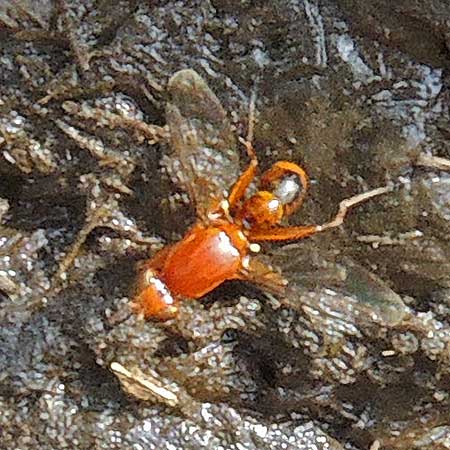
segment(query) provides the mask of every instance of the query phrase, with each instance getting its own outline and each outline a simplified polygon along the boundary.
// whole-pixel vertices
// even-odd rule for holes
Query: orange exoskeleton
[[[141,266],[134,307],[146,317],[165,320],[175,316],[179,300],[200,298],[227,280],[237,279],[250,281],[275,292],[282,293],[288,282],[278,273],[258,259],[255,254],[259,251],[258,241],[288,241],[301,239],[341,224],[349,207],[374,196],[387,192],[388,188],[379,188],[343,201],[335,218],[326,224],[288,227],[281,226],[281,220],[292,214],[301,206],[308,188],[308,176],[301,167],[291,161],[278,161],[260,177],[258,189],[251,195],[245,196],[256,177],[258,161],[251,142],[252,135],[253,113],[251,108],[248,140],[242,140],[250,160],[248,167],[233,184],[229,179],[230,168],[237,167],[233,151],[236,145],[230,126],[220,102],[198,74],[190,69],[175,73],[169,82],[169,92],[173,98],[167,109],[167,119],[170,129],[172,145],[181,164],[173,170],[184,185],[197,210],[198,219],[179,242],[166,247]],[[231,185],[229,193],[223,190]]]

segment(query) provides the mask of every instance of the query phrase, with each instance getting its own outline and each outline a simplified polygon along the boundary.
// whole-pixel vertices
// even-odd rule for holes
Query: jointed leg
[[[248,155],[250,158],[250,163],[246,170],[244,171],[234,185],[231,192],[228,197],[228,202],[231,209],[241,200],[250,184],[255,177],[258,164],[258,162],[255,151],[251,143],[251,142],[240,139],[240,140],[245,146],[247,150]]]
[[[310,236],[328,229],[337,227],[342,224],[347,213],[350,208],[373,197],[392,191],[392,186],[385,186],[352,197],[344,200],[340,203],[338,212],[332,221],[319,225],[315,225],[291,227],[278,227],[266,230],[256,230],[251,233],[249,237],[250,241],[274,241],[297,240]]]
[[[305,238],[315,234],[320,231],[322,231],[318,225],[311,225],[309,226],[283,227],[278,227],[266,229],[252,231],[249,237],[252,242],[265,241],[278,241],[297,240]]]
[[[258,164],[256,153],[252,145],[253,136],[255,119],[256,89],[256,81],[251,96],[249,107],[248,131],[246,140],[239,138],[239,141],[245,145],[248,155],[250,159],[250,163],[246,170],[244,171],[234,185],[228,198],[228,202],[231,209],[241,200],[247,189],[254,178],[255,177]]]
[[[384,194],[393,190],[393,186],[386,186],[384,187],[377,188],[367,192],[356,195],[350,198],[344,200],[340,202],[339,208],[338,212],[333,220],[323,225],[317,226],[318,230],[316,231],[323,231],[332,228],[340,226],[342,224],[347,213],[350,208],[360,203],[376,196]]]
[[[285,292],[287,284],[287,280],[282,277],[282,275],[275,271],[269,266],[255,257],[249,259],[247,267],[243,267],[236,277],[236,279],[247,281],[260,286],[266,290],[275,294],[282,294]]]
[[[287,161],[278,161],[268,170],[261,176],[261,187],[265,188],[275,181],[289,175],[295,175],[299,178],[302,185],[302,190],[292,202],[286,204],[284,208],[284,215],[287,216],[291,214],[301,206],[306,196],[309,184],[309,179],[307,173],[301,167],[294,163]]]

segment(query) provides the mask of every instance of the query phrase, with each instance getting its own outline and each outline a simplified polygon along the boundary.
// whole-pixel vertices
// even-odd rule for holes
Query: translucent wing
[[[233,184],[239,174],[239,165],[236,138],[232,130],[230,122],[219,100],[206,83],[195,71],[187,69],[178,72],[169,80],[168,89],[171,99],[166,108],[167,123],[170,129],[170,136],[173,153],[167,162],[167,168],[173,179],[186,190],[195,206],[198,217],[204,218],[206,211],[213,200],[223,198],[224,194]]]

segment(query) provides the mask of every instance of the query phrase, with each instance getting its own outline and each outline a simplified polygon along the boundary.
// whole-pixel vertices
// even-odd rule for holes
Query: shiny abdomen
[[[195,299],[199,298],[212,290],[226,280],[235,278],[241,266],[242,259],[247,253],[248,242],[239,229],[233,224],[226,223],[218,226],[210,227],[194,226],[184,238],[173,247],[163,265],[160,276],[170,291],[172,295]]]

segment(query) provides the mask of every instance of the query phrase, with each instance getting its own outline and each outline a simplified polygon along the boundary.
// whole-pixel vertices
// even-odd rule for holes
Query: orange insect
[[[143,263],[138,280],[136,296],[133,303],[136,310],[143,313],[145,317],[166,320],[176,315],[179,301],[186,299],[199,299],[227,280],[246,280],[282,294],[288,282],[278,273],[257,258],[258,242],[298,240],[341,224],[348,208],[368,198],[386,192],[389,188],[380,188],[341,202],[339,212],[333,220],[323,225],[284,227],[280,225],[281,221],[299,208],[303,201],[308,187],[308,177],[304,170],[296,164],[288,161],[278,161],[260,177],[259,190],[249,197],[245,195],[255,178],[258,164],[255,152],[250,142],[252,133],[252,119],[247,141],[243,141],[250,159],[250,164],[233,185],[229,194],[218,194],[220,187],[224,187],[229,171],[219,168],[233,165],[234,153],[229,151],[235,143],[226,115],[219,101],[198,74],[191,70],[183,70],[174,75],[169,83],[169,91],[173,96],[167,110],[167,120],[171,130],[172,147],[176,150],[181,166],[174,165],[173,171],[184,185],[197,209],[198,220],[179,242],[165,247],[151,259]],[[214,178],[219,172],[223,178]]]

